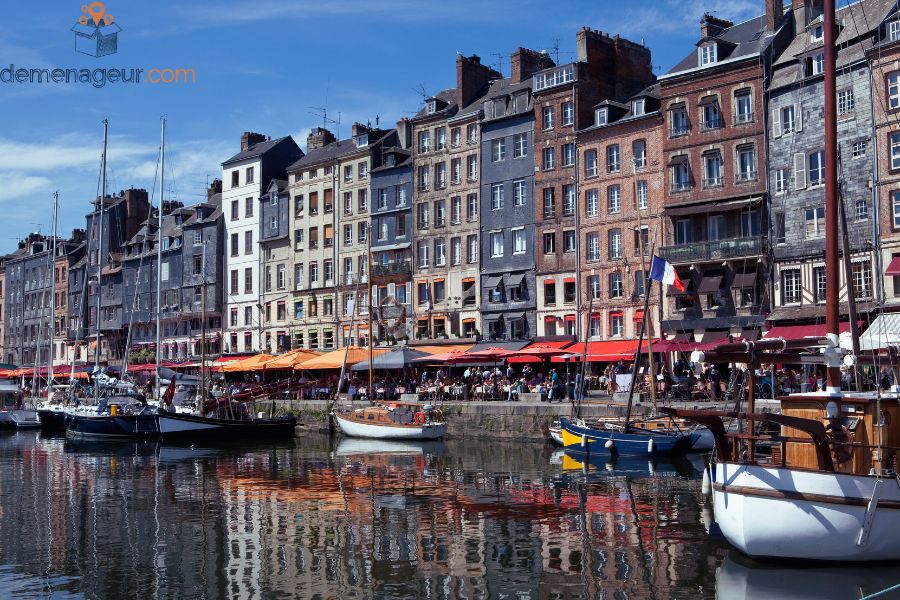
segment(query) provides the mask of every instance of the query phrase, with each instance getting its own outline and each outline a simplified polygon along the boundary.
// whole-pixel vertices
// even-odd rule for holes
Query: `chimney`
[[[766,0],[766,31],[773,32],[777,30],[781,25],[784,15],[784,0]]]
[[[477,55],[467,57],[457,54],[457,77],[456,100],[459,110],[474,101],[478,96],[479,92],[491,81],[497,79],[502,79],[502,75],[489,67],[481,64],[480,59]]]
[[[315,127],[310,133],[307,138],[307,153],[325,146],[335,141],[334,135],[329,130],[319,127]]]
[[[79,228],[74,228],[71,233],[70,241],[76,243],[80,243],[86,240],[86,230]]]
[[[355,138],[359,135],[371,132],[371,128],[367,126],[357,122],[352,124],[352,137]]]
[[[548,54],[539,52],[521,47],[519,47],[511,56],[511,78],[514,83],[519,83],[530,77],[534,72],[554,66],[554,63]]]
[[[717,36],[726,29],[734,25],[733,22],[717,18],[707,13],[702,16],[700,23],[701,35],[702,38],[715,37]],[[767,0],[768,2],[773,0]]]
[[[823,0],[792,0],[791,9],[794,13],[795,25],[796,33],[805,28],[819,16],[823,14]]]
[[[245,151],[254,145],[258,143],[263,142],[267,140],[266,136],[262,134],[251,132],[244,132],[241,137],[241,151]]]
[[[207,201],[210,201],[216,194],[220,194],[222,191],[222,183],[221,179],[216,178],[211,182],[207,191]]]
[[[398,121],[396,125],[398,142],[399,147],[403,149],[409,149],[411,145],[412,135],[412,127],[409,118],[403,118]]]

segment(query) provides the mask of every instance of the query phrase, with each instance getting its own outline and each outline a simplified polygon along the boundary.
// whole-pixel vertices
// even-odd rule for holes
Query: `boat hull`
[[[722,462],[716,462],[712,474],[712,494],[716,521],[726,539],[741,552],[757,559],[794,559],[832,561],[900,561],[900,482],[895,478],[886,478],[877,484],[879,498],[865,543],[858,544],[869,504],[878,481],[876,477]]]
[[[562,446],[564,445],[561,426],[556,425],[549,428],[549,437],[552,442],[557,445]]]
[[[70,415],[68,427],[66,431],[66,437],[90,439],[120,439],[157,437],[159,433],[157,419],[155,414],[144,414],[140,415],[90,416]]]
[[[273,419],[237,420],[222,419],[193,415],[173,413],[157,413],[160,437],[165,440],[178,439],[205,439],[235,440],[251,438],[264,438],[293,436],[296,425],[296,417],[288,417]]]
[[[375,439],[433,440],[442,438],[446,434],[447,428],[447,423],[428,423],[421,425],[392,425],[369,423],[363,423],[344,417],[338,413],[333,414],[343,434],[353,437]]]
[[[13,429],[27,429],[40,428],[41,424],[37,411],[26,409],[12,409],[0,411],[0,428]]]
[[[69,418],[69,414],[63,410],[41,409],[37,411],[40,422],[40,427],[46,431],[54,431],[61,432],[66,430]]]
[[[626,433],[580,426],[567,419],[561,419],[563,445],[568,450],[578,452],[604,454],[614,454],[634,456],[653,456],[671,454],[682,454],[690,450],[696,440],[697,434],[672,435],[650,432]],[[613,447],[607,448],[606,443],[611,440]]]

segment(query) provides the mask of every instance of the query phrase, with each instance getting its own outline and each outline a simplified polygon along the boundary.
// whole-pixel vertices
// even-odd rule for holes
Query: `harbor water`
[[[156,442],[75,444],[34,431],[0,435],[0,598],[512,598],[516,600],[546,598],[634,599],[647,598],[858,598],[900,582],[896,567],[827,568],[758,564],[738,556],[707,530],[710,515],[701,498],[702,456],[673,460],[580,460],[542,443],[461,440],[421,443],[332,440],[317,433],[280,444],[173,446]]]

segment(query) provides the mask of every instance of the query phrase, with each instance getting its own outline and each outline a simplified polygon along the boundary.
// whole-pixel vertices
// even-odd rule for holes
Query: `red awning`
[[[565,321],[575,321],[576,319],[575,315],[565,315],[564,318]]]
[[[809,337],[815,337],[824,338],[827,334],[826,326],[823,322],[819,324],[797,325],[773,326],[762,336],[767,339],[777,338],[790,339],[799,339]],[[850,331],[850,322],[841,322],[839,325],[839,332],[846,333]],[[857,326],[861,327],[863,323],[860,321]]]
[[[900,276],[900,256],[892,258],[892,259],[885,271],[885,275],[894,276]]]
[[[572,277],[567,277],[563,279],[564,284],[565,283],[574,283],[576,282],[576,278]]]
[[[633,360],[638,340],[612,340],[608,341],[587,342],[587,362],[614,362],[620,360]],[[566,356],[571,360],[580,360],[584,350],[584,342],[577,342],[568,348],[572,354],[553,357],[550,361],[555,363],[566,362]],[[643,344],[643,352],[647,352],[647,344],[646,339]],[[657,340],[652,340],[655,345]]]
[[[644,314],[643,310],[638,310],[634,312],[633,317],[633,321],[637,321],[638,322],[643,320]]]
[[[545,278],[544,283],[545,284],[555,284],[556,282],[556,280],[552,278]]]
[[[553,315],[547,315],[544,317],[544,321],[547,322],[554,322],[556,321],[556,317]]]
[[[573,342],[566,340],[560,341],[537,342],[519,351],[517,355],[507,358],[507,361],[512,364],[541,362],[555,354],[553,350],[560,351],[569,347]],[[570,352],[575,351],[570,348],[565,351]],[[542,350],[549,350],[545,353],[540,351]]]

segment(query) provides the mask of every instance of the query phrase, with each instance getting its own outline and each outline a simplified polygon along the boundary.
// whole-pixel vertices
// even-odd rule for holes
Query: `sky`
[[[574,60],[575,34],[583,25],[645,43],[652,51],[655,72],[662,75],[692,49],[699,36],[699,19],[705,11],[738,23],[763,12],[764,0],[558,0],[554,1],[514,0],[435,2],[428,0],[279,0],[105,1],[104,10],[120,28],[117,54],[97,58],[75,52],[74,27],[87,0],[54,0],[50,2],[9,2],[0,29],[0,71],[10,68],[144,68],[173,68],[195,69],[196,82],[188,84],[111,84],[98,88],[86,84],[0,83],[0,217],[6,225],[0,233],[0,253],[15,248],[16,241],[31,231],[51,232],[52,192],[60,192],[59,234],[67,236],[73,227],[84,227],[84,216],[97,192],[104,117],[109,120],[108,189],[112,194],[129,187],[152,189],[156,172],[161,115],[167,115],[165,196],[189,204],[204,200],[207,182],[222,175],[220,163],[238,151],[242,131],[254,131],[277,137],[291,134],[302,148],[310,128],[323,125],[321,109],[326,107],[328,119],[340,119],[339,134],[346,138],[354,121],[388,126],[420,109],[423,90],[427,95],[455,85],[455,54],[476,55],[508,76],[510,54],[519,46],[546,51],[563,63]]]

